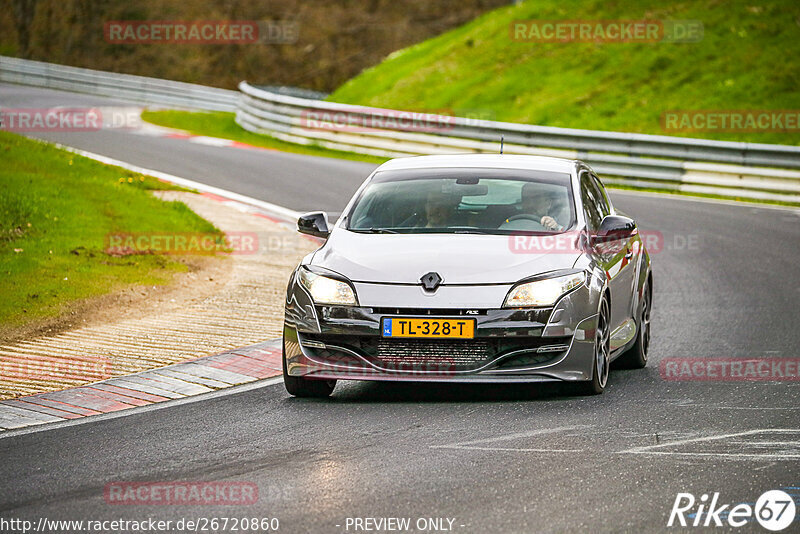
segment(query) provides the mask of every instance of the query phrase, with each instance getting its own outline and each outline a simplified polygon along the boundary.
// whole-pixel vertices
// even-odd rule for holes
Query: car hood
[[[554,237],[508,236],[464,234],[361,234],[339,228],[334,230],[326,243],[313,257],[311,264],[332,270],[356,282],[419,284],[421,276],[434,271],[442,277],[442,284],[511,284],[530,276],[550,271],[572,267],[581,253],[574,251],[552,250]],[[519,247],[518,237],[526,239],[527,246]],[[538,240],[530,247],[531,239]],[[551,239],[547,243],[541,239]],[[569,239],[564,235],[560,239]]]

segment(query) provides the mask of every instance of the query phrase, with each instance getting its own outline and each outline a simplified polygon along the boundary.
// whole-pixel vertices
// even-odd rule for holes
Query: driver
[[[532,215],[545,229],[553,231],[559,231],[563,230],[563,226],[559,223],[553,215],[559,207],[560,195],[553,191],[541,191],[540,184],[534,183],[528,183],[522,186],[520,207],[523,214]]]
[[[426,197],[424,209],[425,214],[424,221],[424,228],[446,228],[453,224],[457,215],[456,210],[459,202],[456,197],[437,191],[431,191]]]

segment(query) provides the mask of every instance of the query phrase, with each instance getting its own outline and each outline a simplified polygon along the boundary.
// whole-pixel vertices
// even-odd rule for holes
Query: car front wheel
[[[599,306],[597,318],[597,323],[595,331],[594,355],[592,379],[582,384],[582,393],[589,395],[594,395],[603,393],[607,382],[609,370],[610,328],[609,326],[610,310],[608,299],[603,297]]]
[[[282,365],[284,385],[288,393],[293,396],[308,398],[324,398],[330,396],[334,389],[336,384],[336,380],[319,380],[307,379],[302,377],[290,376],[288,373],[285,355],[285,343],[282,352]]]

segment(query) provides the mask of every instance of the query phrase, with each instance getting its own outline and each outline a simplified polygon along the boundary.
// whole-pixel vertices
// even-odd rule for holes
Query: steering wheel
[[[533,222],[539,227],[544,230],[547,229],[541,223],[541,218],[534,215],[528,214],[518,214],[511,217],[506,220],[501,227],[508,223],[519,220],[528,220]],[[532,230],[536,230],[535,228]]]
[[[509,222],[522,219],[532,220],[535,221],[541,225],[540,221],[542,217],[538,217],[534,215],[528,214],[517,214],[507,219]]]

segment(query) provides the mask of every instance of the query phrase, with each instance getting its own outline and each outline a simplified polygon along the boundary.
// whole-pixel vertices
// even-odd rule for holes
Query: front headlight
[[[351,285],[343,281],[317,274],[302,267],[298,269],[298,277],[300,282],[308,291],[316,304],[349,305],[356,305],[357,303],[354,290]]]
[[[587,275],[583,272],[571,274],[529,282],[518,285],[511,289],[505,300],[504,307],[540,307],[553,305],[562,295],[584,283]]]

